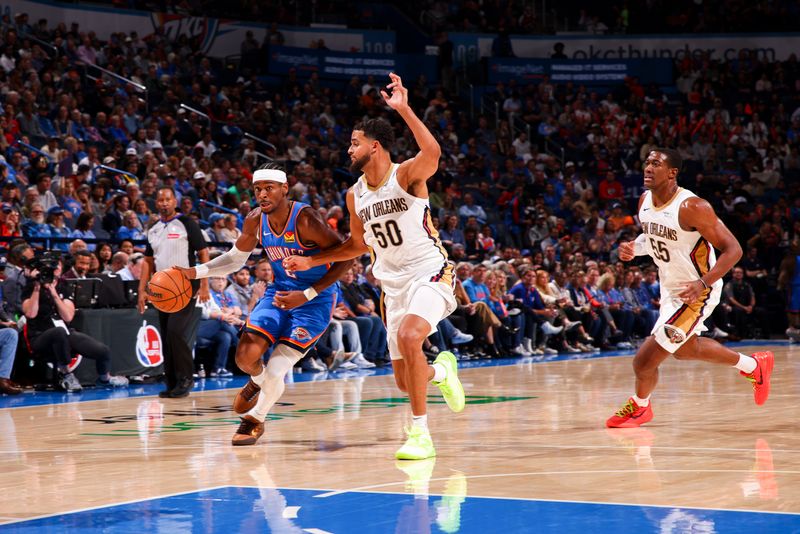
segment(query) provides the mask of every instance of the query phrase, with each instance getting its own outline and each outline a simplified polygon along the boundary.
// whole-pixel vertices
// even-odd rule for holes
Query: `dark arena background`
[[[128,0],[93,1],[7,0],[0,7],[0,532],[533,533],[800,533],[800,439],[797,430],[800,369],[800,3],[789,0],[434,1]],[[262,439],[249,447],[231,445],[240,419],[232,404],[250,377],[236,365],[237,344],[263,294],[272,294],[280,263],[257,245],[242,269],[207,281],[210,300],[183,310],[188,326],[171,332],[147,296],[152,257],[188,259],[213,261],[233,248],[252,209],[264,208],[253,187],[254,171],[269,162],[286,171],[288,201],[305,203],[319,224],[347,240],[352,229],[346,195],[362,173],[351,171],[351,136],[357,123],[381,117],[392,126],[391,160],[404,165],[422,150],[406,121],[383,97],[393,72],[401,77],[410,107],[441,148],[438,168],[427,181],[426,233],[454,264],[440,274],[453,285],[458,306],[422,345],[429,363],[452,352],[466,396],[464,411],[452,414],[436,387],[428,387],[428,412],[437,455],[420,460],[395,460],[395,451],[413,425],[409,396],[396,385],[384,321],[381,285],[365,253],[335,283],[333,317],[318,340],[301,323],[291,335],[314,346],[283,379],[284,393],[267,415]],[[661,283],[678,258],[674,232],[701,237],[685,257],[691,298]],[[679,189],[704,199],[704,215],[689,226],[686,205],[661,196],[671,171]],[[183,377],[169,360],[177,336],[187,341],[195,372]],[[660,379],[651,399],[636,397],[647,377]],[[406,208],[406,198],[385,200],[383,217]],[[397,224],[377,240],[404,246]],[[678,229],[640,221],[640,215],[681,222]],[[701,348],[669,358],[665,343]],[[625,248],[641,234],[641,248],[630,262]],[[288,247],[304,246],[290,230],[279,236]],[[662,350],[660,370],[643,358]],[[713,271],[713,250],[726,269]]]

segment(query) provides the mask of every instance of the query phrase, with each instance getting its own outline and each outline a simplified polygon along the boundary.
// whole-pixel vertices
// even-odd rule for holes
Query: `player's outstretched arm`
[[[408,90],[403,85],[400,76],[394,73],[389,73],[391,82],[387,87],[390,93],[382,90],[381,94],[388,106],[395,110],[403,119],[411,131],[420,150],[415,157],[402,163],[398,172],[398,178],[402,186],[407,186],[419,181],[424,182],[437,171],[441,152],[441,147],[433,135],[415,113],[408,103]]]
[[[318,266],[338,262],[342,262],[356,258],[370,251],[364,241],[364,230],[363,225],[355,210],[353,191],[349,189],[346,199],[350,217],[350,237],[345,241],[326,249],[322,247],[324,251],[314,256],[291,256],[283,260],[283,266],[288,271],[303,271]]]
[[[694,229],[716,249],[721,252],[714,266],[704,275],[695,282],[688,284],[678,296],[685,300],[694,300],[706,289],[720,279],[736,265],[742,256],[742,249],[737,239],[717,216],[712,207],[707,201],[698,197],[692,197],[683,202],[680,209],[679,218],[681,226],[686,229]]]
[[[198,279],[216,276],[225,276],[238,270],[246,263],[252,251],[258,242],[258,232],[260,231],[261,211],[259,207],[249,213],[245,219],[241,234],[232,248],[225,253],[207,262],[192,268],[172,267],[182,272],[188,279]]]

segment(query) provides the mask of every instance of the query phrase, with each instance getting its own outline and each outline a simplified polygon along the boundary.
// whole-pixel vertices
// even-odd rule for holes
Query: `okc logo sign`
[[[163,363],[164,359],[162,349],[162,342],[159,331],[154,327],[148,324],[144,321],[137,334],[136,349],[136,354],[139,362],[146,367],[155,367]]]

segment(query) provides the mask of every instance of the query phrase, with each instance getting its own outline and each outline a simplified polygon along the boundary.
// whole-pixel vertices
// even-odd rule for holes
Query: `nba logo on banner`
[[[149,325],[144,321],[137,334],[136,353],[139,362],[146,367],[155,367],[163,363],[164,359],[162,349],[162,343],[160,334],[155,327]]]

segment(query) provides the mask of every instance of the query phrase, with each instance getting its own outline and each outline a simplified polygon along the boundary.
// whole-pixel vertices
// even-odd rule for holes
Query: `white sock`
[[[643,399],[633,394],[632,398],[636,404],[640,407],[647,407],[649,404],[649,396]]]
[[[261,387],[262,387],[265,380],[266,380],[267,374],[266,366],[262,366],[262,372],[257,375],[251,375],[251,380],[255,383]]]
[[[433,363],[432,366],[434,370],[434,375],[431,381],[436,383],[443,381],[447,375],[447,371],[445,367],[440,363]]]
[[[412,426],[420,427],[426,430],[428,430],[427,418],[427,414],[419,416],[413,415],[412,418]]]
[[[246,414],[261,422],[264,421],[269,411],[284,392],[285,387],[284,382],[285,377],[291,372],[294,365],[298,362],[302,355],[298,352],[281,345],[274,351],[262,373],[257,377],[252,377],[255,382],[257,378],[261,379],[261,388],[256,405]]]
[[[739,353],[739,361],[735,364],[735,368],[748,374],[753,372],[757,366],[757,362],[753,357],[749,356]]]

